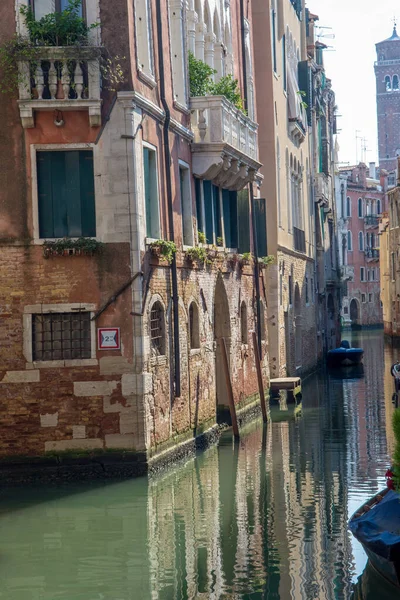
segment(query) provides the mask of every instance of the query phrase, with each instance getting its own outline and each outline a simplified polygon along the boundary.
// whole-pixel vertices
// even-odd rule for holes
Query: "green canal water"
[[[272,406],[272,420],[265,429],[259,421],[248,426],[238,445],[233,445],[230,435],[225,435],[218,446],[152,480],[140,479],[114,483],[27,487],[0,490],[0,598],[7,600],[125,600],[245,599],[323,600],[352,598],[353,587],[367,564],[364,552],[347,530],[348,519],[361,503],[384,486],[384,476],[393,447],[390,419],[393,384],[389,369],[396,355],[392,349],[385,346],[381,332],[359,333],[355,341],[365,347],[365,375],[359,378],[339,379],[320,373],[304,381],[302,412],[295,415],[292,405]]]

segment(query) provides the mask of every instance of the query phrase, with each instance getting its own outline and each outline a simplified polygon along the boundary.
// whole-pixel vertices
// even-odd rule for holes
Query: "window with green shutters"
[[[251,252],[250,241],[250,215],[249,194],[248,189],[244,189],[237,193],[238,231],[238,250],[240,254]]]
[[[214,185],[211,181],[195,178],[196,207],[197,219],[197,229],[205,234],[206,238],[208,244],[216,244],[218,239],[222,239],[225,247],[234,249],[238,247],[238,202],[237,200],[238,192],[224,189]]]
[[[70,151],[41,151],[37,153],[38,204],[39,220],[39,238],[90,237],[96,236],[96,227],[94,181],[93,152],[89,150],[72,150]]]
[[[254,198],[255,221],[256,231],[257,241],[256,239],[257,249],[257,256],[262,257],[267,256],[267,243],[266,220],[266,200],[263,198]]]

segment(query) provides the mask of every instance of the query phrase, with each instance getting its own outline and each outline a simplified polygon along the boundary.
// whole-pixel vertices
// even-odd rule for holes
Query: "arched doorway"
[[[216,342],[215,363],[216,399],[217,411],[217,419],[225,420],[229,405],[226,381],[222,356],[222,339],[225,339],[228,357],[228,365],[230,366],[231,331],[230,322],[229,304],[224,284],[221,276],[219,276],[216,285],[214,301],[214,337]]]
[[[360,318],[359,307],[358,303],[356,299],[352,299],[350,305],[350,317],[352,326],[358,326]]]
[[[296,371],[301,368],[302,364],[302,348],[301,313],[301,297],[298,282],[295,286],[294,303],[294,313],[295,321],[294,319],[295,333],[295,369]]]

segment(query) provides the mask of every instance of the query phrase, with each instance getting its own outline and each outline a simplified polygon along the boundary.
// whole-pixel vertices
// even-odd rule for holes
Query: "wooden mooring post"
[[[264,423],[268,423],[268,416],[266,406],[264,387],[259,353],[256,333],[254,330],[252,333],[254,351],[258,382],[259,392],[263,419]]]
[[[230,375],[228,357],[226,345],[225,338],[220,339],[221,346],[224,369],[224,371],[226,382],[228,397],[232,426],[233,431],[235,439],[239,439],[239,431],[236,413],[236,408],[234,402],[233,392],[231,379]]]

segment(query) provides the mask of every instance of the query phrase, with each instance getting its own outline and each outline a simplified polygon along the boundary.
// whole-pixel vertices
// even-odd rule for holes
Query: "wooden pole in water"
[[[265,396],[263,382],[261,367],[260,359],[258,349],[257,339],[255,330],[252,333],[254,351],[258,382],[261,406],[263,419],[264,423],[268,423],[268,418],[267,414]]]
[[[220,339],[222,353],[223,363],[227,389],[228,398],[231,417],[233,431],[235,439],[239,439],[239,432],[236,413],[236,408],[234,402],[233,392],[229,369],[228,357],[226,345],[225,338]]]

